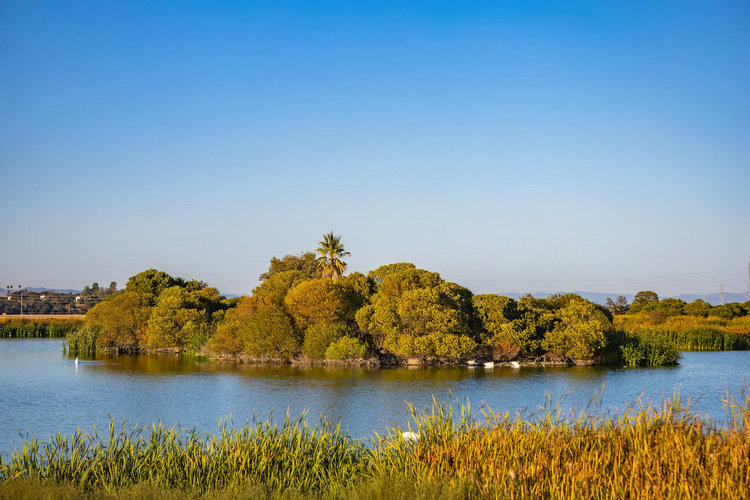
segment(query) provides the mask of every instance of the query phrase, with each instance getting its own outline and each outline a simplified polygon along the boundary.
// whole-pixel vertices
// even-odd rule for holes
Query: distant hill
[[[622,294],[631,304],[635,295],[626,293],[612,293],[575,291],[571,293],[577,294],[586,299],[598,304],[605,305],[608,297],[614,299]],[[663,298],[671,297],[680,299],[686,302],[691,302],[697,299],[701,299],[713,305],[720,305],[720,298],[718,293],[710,294],[683,294],[668,296],[659,296]],[[24,290],[36,292],[53,291],[60,293],[65,293],[80,294],[83,290],[69,289],[58,289],[42,287],[29,287]],[[730,293],[728,292],[724,294],[724,302],[746,302],[746,293]],[[510,297],[516,300],[527,294],[525,293],[509,292],[498,294]],[[530,294],[536,298],[546,298],[553,294],[545,292],[535,292]],[[0,297],[7,297],[7,291],[5,290],[0,290]],[[234,294],[226,294],[225,298],[233,298],[241,296]],[[567,292],[557,292],[560,293],[569,293]]]
[[[617,297],[621,295],[627,299],[629,303],[633,303],[634,295],[625,293],[607,293],[579,291],[575,291],[571,293],[577,294],[586,299],[598,304],[605,305],[607,298],[612,298],[613,300]],[[698,294],[660,295],[660,299],[670,297],[680,299],[686,302],[691,302],[697,299],[701,299],[713,305],[720,305],[720,298],[718,293],[711,294]],[[746,301],[746,293],[724,293],[724,303],[735,302],[741,303]],[[499,293],[503,295],[516,299],[516,300],[527,294],[515,293]],[[536,298],[546,298],[553,294],[542,292],[536,292],[531,294]],[[558,292],[562,294],[568,292]]]

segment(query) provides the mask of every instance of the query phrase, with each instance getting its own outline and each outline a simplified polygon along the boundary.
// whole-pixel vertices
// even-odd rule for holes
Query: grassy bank
[[[56,317],[48,315],[37,317],[31,317],[27,316],[19,318],[10,316],[0,316],[0,338],[63,338],[80,329],[83,324],[83,316],[72,316]]]
[[[614,321],[615,326],[624,330],[628,335],[651,342],[661,342],[673,344],[679,351],[702,351],[745,350],[750,349],[750,317],[746,316],[730,319],[721,319],[716,317],[672,316],[655,320],[648,314],[632,314],[615,316]]]
[[[450,406],[437,405],[425,412],[414,412],[411,430],[420,436],[416,441],[405,440],[399,428],[366,444],[353,439],[327,422],[311,428],[302,420],[287,419],[279,426],[263,421],[239,428],[224,425],[212,436],[157,427],[138,429],[111,426],[103,436],[79,433],[68,439],[58,435],[47,443],[30,442],[0,467],[0,497],[46,496],[75,497],[109,495],[120,498],[178,496],[214,498],[259,497],[393,498],[542,497],[566,498],[579,497],[736,497],[739,492],[750,490],[749,402],[727,401],[729,423],[718,428],[696,415],[676,397],[655,407],[640,407],[612,418],[584,413],[566,418],[555,408],[521,420],[487,411],[473,414],[468,406],[455,413]]]

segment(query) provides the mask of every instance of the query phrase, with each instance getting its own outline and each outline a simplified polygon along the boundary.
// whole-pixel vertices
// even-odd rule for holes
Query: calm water
[[[407,400],[421,409],[430,405],[433,398],[471,403],[475,408],[484,404],[499,412],[535,411],[548,395],[567,409],[584,409],[594,394],[606,383],[601,407],[611,410],[622,407],[644,393],[643,399],[657,401],[679,389],[683,398],[697,400],[696,409],[716,419],[725,419],[721,398],[728,392],[740,400],[746,381],[750,381],[750,352],[684,353],[680,366],[654,369],[628,369],[585,367],[561,368],[497,368],[493,370],[461,368],[360,370],[350,369],[271,368],[221,364],[175,356],[121,356],[107,359],[81,360],[77,369],[70,357],[62,354],[62,340],[2,339],[0,343],[0,452],[5,456],[22,442],[20,435],[45,439],[59,430],[69,435],[78,427],[91,431],[93,423],[102,430],[112,417],[119,422],[149,424],[158,420],[169,426],[198,427],[201,431],[215,431],[218,419],[232,416],[236,425],[252,419],[253,413],[264,418],[273,413],[279,420],[288,409],[294,417],[309,409],[309,420],[314,423],[321,414],[341,423],[355,437],[365,437],[408,422]]]

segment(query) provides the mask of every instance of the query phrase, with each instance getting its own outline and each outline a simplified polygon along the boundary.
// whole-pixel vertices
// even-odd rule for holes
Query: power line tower
[[[720,286],[720,305],[724,305],[724,286],[722,283]]]

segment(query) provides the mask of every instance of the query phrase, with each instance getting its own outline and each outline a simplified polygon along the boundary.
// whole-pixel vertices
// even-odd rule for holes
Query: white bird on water
[[[415,441],[419,440],[419,436],[416,432],[407,431],[402,433],[402,436],[405,441]]]
[[[75,362],[74,362],[76,366],[79,364],[79,360],[77,356],[75,359]]]
[[[519,362],[517,361],[511,361],[510,364],[513,368],[521,368],[521,366]]]

